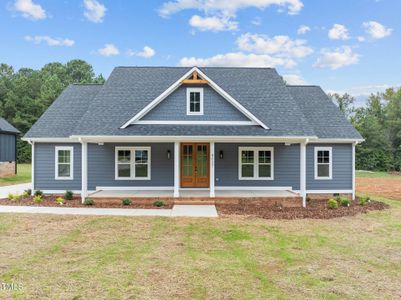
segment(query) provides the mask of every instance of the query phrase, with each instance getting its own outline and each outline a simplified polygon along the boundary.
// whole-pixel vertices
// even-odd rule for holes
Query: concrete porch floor
[[[90,194],[89,197],[94,198],[111,198],[115,197],[119,198],[124,197],[153,198],[173,198],[173,191],[171,190],[121,190],[115,189],[117,190],[100,190]],[[266,198],[273,197],[300,197],[297,193],[291,191],[283,190],[243,190],[240,189],[236,190],[215,190],[215,198],[226,197],[246,197],[255,198],[262,197]],[[209,198],[209,190],[180,190],[180,198]]]

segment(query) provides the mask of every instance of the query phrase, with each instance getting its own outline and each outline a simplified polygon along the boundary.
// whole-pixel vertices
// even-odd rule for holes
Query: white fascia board
[[[28,142],[48,143],[76,143],[80,142],[79,138],[71,137],[65,138],[61,138],[47,137],[45,138],[22,138],[21,140]]]
[[[366,140],[364,139],[339,139],[321,138],[316,138],[318,139],[313,139],[308,142],[311,143],[348,143],[360,143]]]
[[[180,86],[182,81],[184,80],[192,74],[198,68],[194,67],[186,73],[179,79],[168,88],[161,94],[152,101],[144,108],[132,118],[119,128],[123,129],[127,127],[133,123],[141,118],[151,110],[164,99]]]

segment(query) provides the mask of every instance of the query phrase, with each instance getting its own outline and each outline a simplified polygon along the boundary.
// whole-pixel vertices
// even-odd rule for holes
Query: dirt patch
[[[133,199],[131,205],[122,205],[121,200],[100,200],[94,199],[95,204],[91,206],[81,204],[81,198],[75,197],[71,200],[65,200],[65,204],[61,205],[55,201],[58,196],[49,196],[43,196],[43,200],[41,203],[37,203],[33,202],[33,197],[25,198],[19,201],[11,201],[7,199],[0,199],[0,205],[25,206],[65,207],[73,207],[92,208],[90,207],[99,208],[124,208],[128,209],[133,208],[171,209],[173,205],[170,203],[163,202],[166,204],[161,207],[154,206],[153,201],[149,201],[149,203],[144,203],[142,200],[141,203],[137,203]]]
[[[360,213],[365,213],[376,210],[382,210],[390,207],[386,204],[378,201],[372,201],[363,206],[359,204],[359,199],[352,201],[350,207],[344,207],[340,206],[336,209],[328,209],[326,200],[315,200],[308,203],[307,208],[299,208],[295,207],[291,208],[279,207],[271,207],[260,205],[252,205],[248,204],[240,205],[230,205],[218,204],[216,205],[219,215],[223,216],[226,215],[243,215],[263,218],[266,219],[301,219],[305,218],[316,219],[328,219],[349,216],[353,216]]]
[[[401,178],[356,178],[356,191],[362,193],[372,195],[382,196],[388,198],[396,200],[401,200]]]

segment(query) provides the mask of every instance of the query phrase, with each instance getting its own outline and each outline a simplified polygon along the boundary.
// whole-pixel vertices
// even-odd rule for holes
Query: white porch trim
[[[180,144],[179,142],[175,142],[174,145],[174,197],[179,197],[180,177]]]
[[[262,186],[216,186],[215,188],[216,192],[218,190],[249,190],[266,191],[281,190],[292,191],[292,187],[290,186],[268,186],[270,187]]]
[[[97,186],[96,189],[96,191],[102,190],[106,191],[115,190],[134,190],[138,191],[157,190],[174,190],[174,186],[107,186],[105,187],[101,186]]]
[[[210,197],[213,198],[215,197],[215,144],[216,143],[212,142],[210,144],[210,177],[209,175],[210,182],[209,186],[210,190]]]
[[[306,190],[306,194],[352,194],[352,189],[350,190]],[[300,191],[299,190],[295,190],[292,192],[300,193]]]

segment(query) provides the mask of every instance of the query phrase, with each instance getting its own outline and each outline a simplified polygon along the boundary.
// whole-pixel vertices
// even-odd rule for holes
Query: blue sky
[[[14,66],[38,68],[51,61],[65,62],[75,58],[84,59],[93,65],[96,72],[108,76],[116,65],[165,65],[169,66],[186,65],[267,66],[276,68],[289,82],[321,85],[327,91],[349,92],[358,96],[381,90],[388,86],[400,86],[401,52],[401,0],[343,0],[329,1],[307,0],[152,0],[146,1],[110,0],[5,0],[0,7],[0,33],[3,41],[0,46],[0,61]]]

